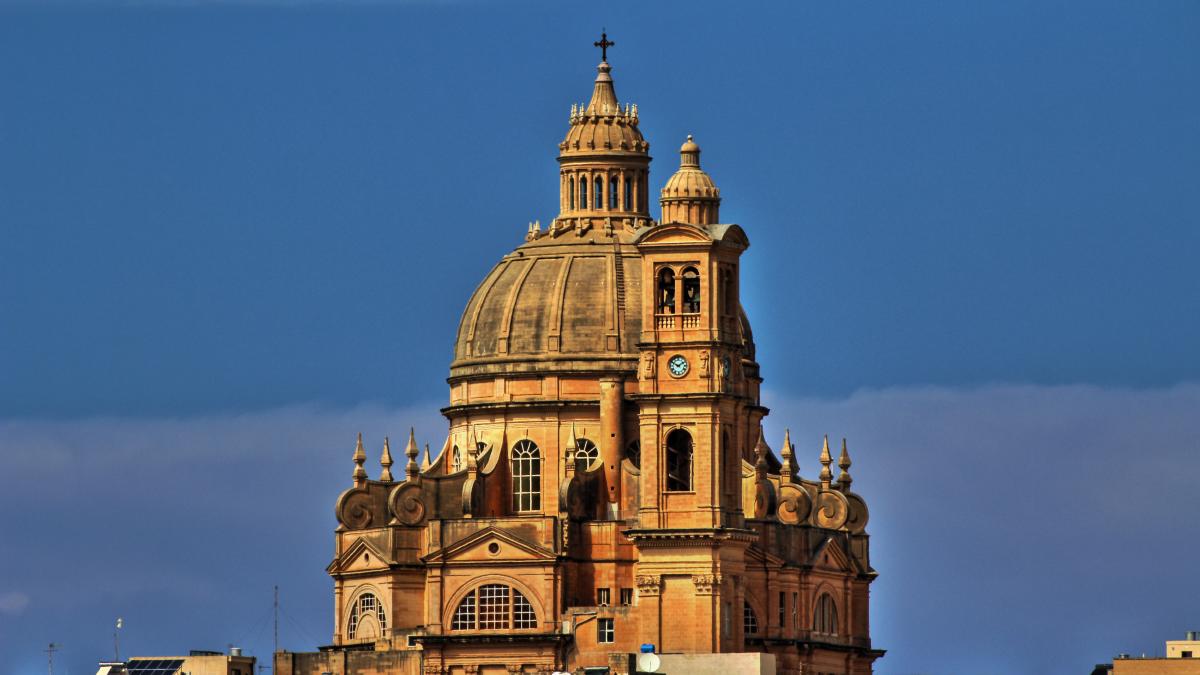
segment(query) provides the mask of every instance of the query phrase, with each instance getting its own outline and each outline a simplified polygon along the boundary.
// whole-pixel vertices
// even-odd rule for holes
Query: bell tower
[[[656,587],[661,608],[657,625],[644,627],[643,640],[662,645],[662,650],[704,650],[720,652],[740,649],[741,593],[745,551],[756,536],[744,527],[742,477],[743,457],[748,457],[764,411],[758,404],[757,370],[743,334],[737,283],[740,256],[750,243],[740,226],[718,224],[719,190],[699,165],[700,148],[690,136],[681,148],[681,166],[662,189],[662,222],[635,240],[642,258],[642,327],[637,395],[642,460],[638,528],[628,533],[639,550],[639,592]],[[694,626],[688,623],[693,616],[719,617]]]
[[[762,411],[757,405],[757,370],[743,343],[737,282],[740,254],[750,245],[740,226],[716,224],[720,191],[699,164],[700,149],[690,135],[681,149],[681,166],[662,190],[663,221],[636,240],[642,259],[642,305],[641,365],[638,376],[643,474],[639,523],[645,528],[738,527],[742,525],[740,460],[749,459]]]

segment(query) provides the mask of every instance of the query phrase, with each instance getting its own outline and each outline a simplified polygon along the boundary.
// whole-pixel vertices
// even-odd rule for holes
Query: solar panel
[[[184,661],[183,659],[135,659],[129,661],[126,665],[127,675],[174,675],[181,667]]]

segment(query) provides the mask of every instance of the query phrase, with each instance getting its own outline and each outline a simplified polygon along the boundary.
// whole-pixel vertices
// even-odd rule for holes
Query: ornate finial
[[[393,463],[392,457],[390,453],[390,446],[388,437],[385,437],[380,463],[382,467],[382,471],[380,476],[380,480],[386,482],[391,482],[394,480],[391,471],[391,467]]]
[[[766,476],[768,466],[766,458],[769,448],[766,443],[761,425],[760,426],[758,437],[755,447],[755,465],[756,473],[760,479]]]
[[[844,492],[849,490],[852,480],[848,471],[851,466],[851,461],[848,452],[846,439],[843,437],[841,453],[838,461],[838,465],[841,470],[838,480],[839,489]]]
[[[355,485],[360,485],[367,480],[367,473],[364,467],[366,456],[363,444],[361,431],[357,436],[357,440],[353,458],[355,465],[353,476]]]
[[[823,489],[829,489],[832,478],[832,473],[830,466],[832,462],[832,458],[830,453],[827,434],[825,436],[822,451],[820,457],[820,462],[822,466],[820,474],[820,481]]]
[[[423,473],[429,469],[431,465],[431,461],[430,448],[428,442],[425,445],[425,450],[421,465],[421,472]]]
[[[572,423],[566,445],[565,460],[565,467],[568,474],[573,473],[575,469],[575,456],[578,449],[578,441],[574,423]]]
[[[615,42],[607,40],[606,30],[602,29],[602,37],[600,41],[594,42],[594,46],[602,49],[602,62],[607,63],[607,48],[615,45]]]
[[[796,469],[794,459],[794,446],[790,440],[790,429],[785,429],[785,436],[781,450],[782,467],[781,470],[781,480],[784,482],[792,482]]]
[[[479,453],[477,437],[473,428],[472,427],[470,441],[467,450],[467,467],[469,471],[473,471],[477,469],[478,463],[478,457]]]
[[[406,465],[406,478],[414,477],[418,472],[417,456],[419,452],[415,439],[415,429],[410,426],[410,436],[405,451],[408,461]]]

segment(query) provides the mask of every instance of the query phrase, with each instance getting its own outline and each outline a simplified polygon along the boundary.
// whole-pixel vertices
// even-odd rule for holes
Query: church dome
[[[460,321],[450,378],[515,373],[636,371],[641,325],[641,264],[636,247],[619,241],[628,237],[606,237],[603,232],[592,231],[580,236],[572,232],[560,236],[562,241],[531,241],[503,258],[484,279],[470,299]]]

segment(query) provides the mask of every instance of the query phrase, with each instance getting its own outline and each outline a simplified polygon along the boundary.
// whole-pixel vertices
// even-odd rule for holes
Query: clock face
[[[672,377],[682,377],[689,371],[689,364],[686,358],[681,355],[674,355],[668,362],[668,368]]]

